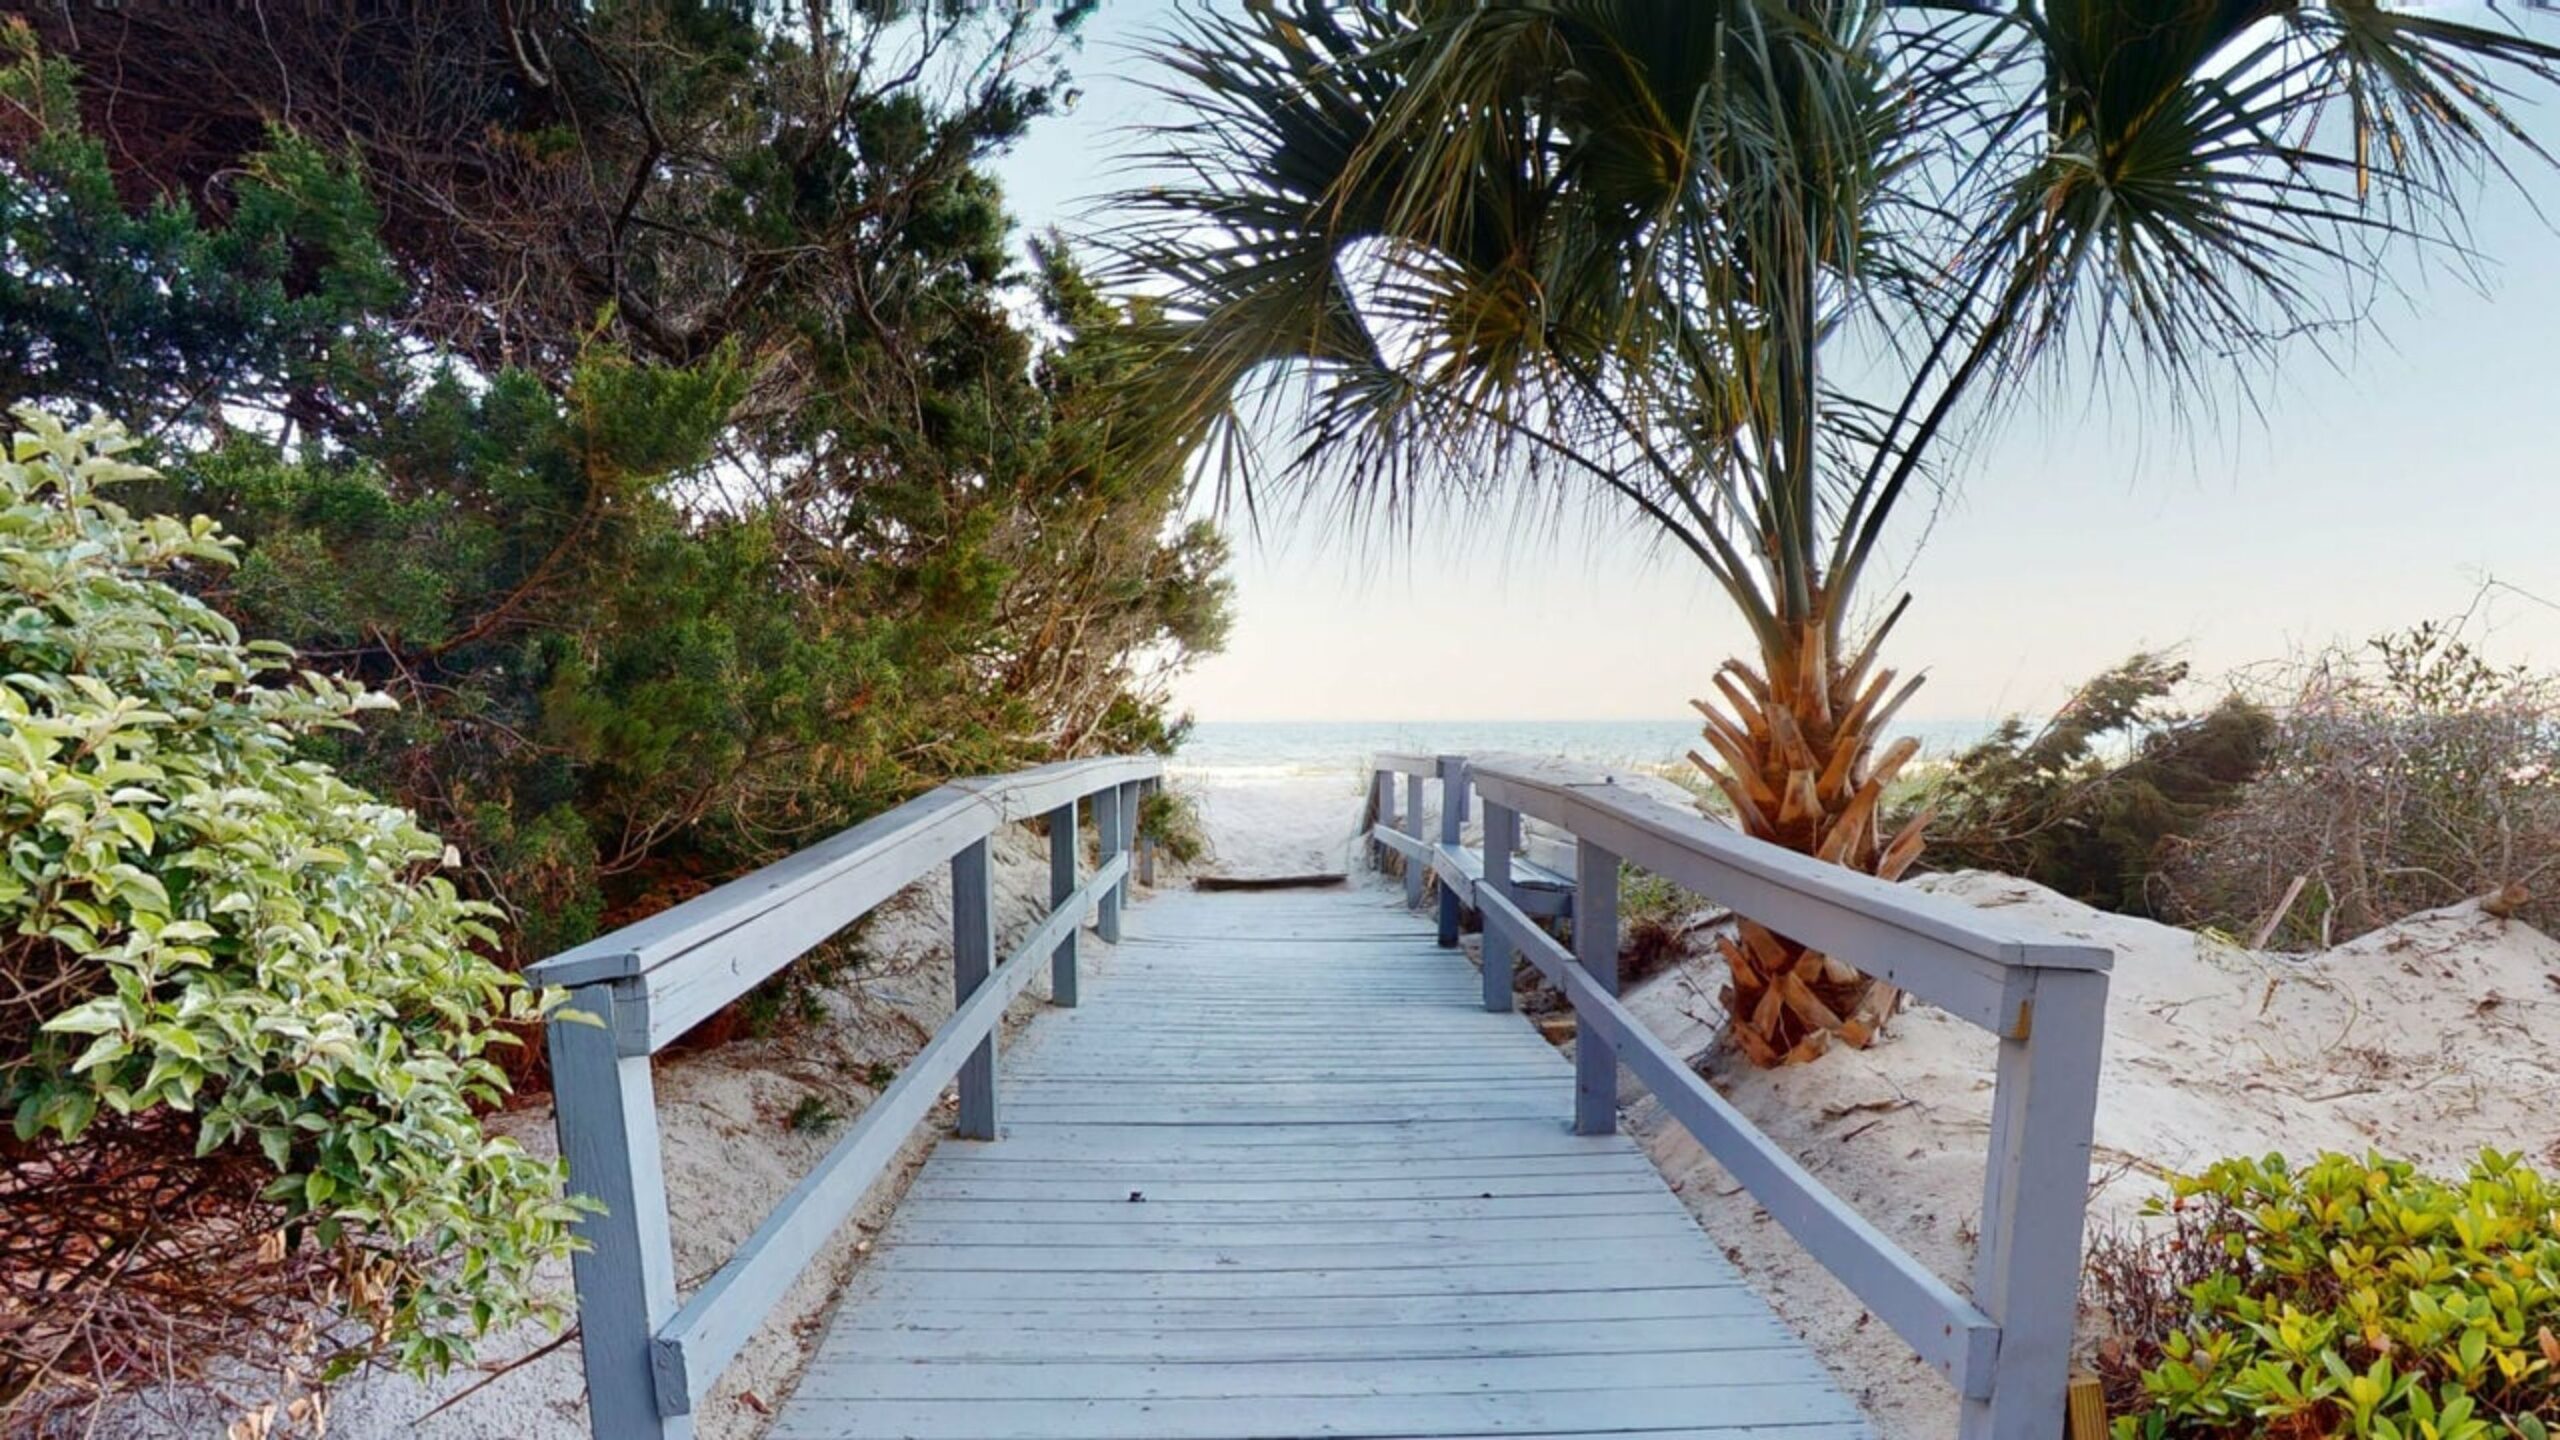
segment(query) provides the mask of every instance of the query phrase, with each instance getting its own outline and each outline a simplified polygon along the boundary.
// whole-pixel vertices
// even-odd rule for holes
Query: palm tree
[[[1631,507],[1723,587],[1755,646],[1714,672],[1700,763],[1753,836],[1889,879],[1919,856],[1925,816],[1888,834],[1877,807],[1916,742],[1882,740],[1916,685],[1880,659],[1908,596],[1878,612],[1855,603],[1895,513],[1942,476],[1950,444],[2028,395],[2129,382],[2178,404],[2232,393],[2296,346],[2321,347],[2360,322],[2377,282],[2404,257],[2462,260],[2464,201],[2540,150],[2510,107],[2517,90],[2560,79],[2560,50],[2516,30],[2354,0],[1250,0],[1239,13],[1188,13],[1158,47],[1176,120],[1155,130],[1146,162],[1163,180],[1123,198],[1123,275],[1162,306],[1149,438],[1185,446],[1250,499],[1272,484],[1256,459],[1268,447],[1298,489],[1405,516],[1419,497],[1587,496]],[[1764,1065],[1872,1040],[1899,997],[1850,967],[1748,923],[1726,945],[1733,1040]]]

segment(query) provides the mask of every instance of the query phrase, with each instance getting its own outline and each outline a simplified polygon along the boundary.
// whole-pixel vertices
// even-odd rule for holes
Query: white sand
[[[1211,851],[1197,868],[1202,873],[1239,877],[1345,873],[1352,870],[1364,796],[1364,777],[1348,765],[1337,772],[1277,767],[1194,769],[1175,765],[1169,772],[1168,787],[1198,806]]]
[[[2023,880],[1970,872],[1916,882],[1986,907],[2023,907],[2044,924],[2115,948],[2093,1182],[2092,1228],[2127,1227],[2168,1170],[2195,1170],[2224,1155],[2379,1149],[2439,1170],[2459,1170],[2484,1146],[2523,1151],[2544,1167],[2560,1165],[2560,1086],[2560,942],[2467,905],[2421,915],[2317,957],[2251,953],[2180,929],[2094,911]],[[1992,1040],[1972,1026],[1925,1007],[1904,1014],[1883,1046],[1770,1073],[1724,1058],[1712,1075],[1736,1106],[1888,1235],[1961,1288],[1970,1273],[1991,1099]],[[1631,1097],[1630,1122],[1709,1230],[1869,1409],[1884,1440],[1932,1440],[1954,1433],[1953,1394],[1777,1227],[1651,1100]],[[1655,978],[1629,1002],[1660,1032],[1694,1053],[1707,1047],[1721,967],[1706,961]]]
[[[2254,954],[2166,926],[2091,911],[2024,881],[1969,873],[1918,882],[1986,907],[2024,907],[2045,924],[2116,948],[2093,1215],[2098,1226],[2125,1225],[2164,1173],[2235,1153],[2377,1147],[2449,1170],[2489,1144],[2560,1166],[2560,1061],[2547,1037],[2560,1033],[2560,942],[2466,906],[2420,916],[2317,958]],[[828,1143],[792,1132],[784,1119],[805,1094],[821,1094],[849,1117],[873,1095],[862,1078],[873,1062],[901,1063],[947,1012],[947,885],[922,885],[877,916],[860,938],[867,955],[824,1027],[661,1062],[659,1105],[682,1280],[707,1275]],[[1960,1287],[1969,1271],[1990,1101],[1990,1038],[1925,1007],[1903,1015],[1885,1046],[1775,1073],[1719,1064],[1714,1077],[1741,1109],[1879,1227]],[[1648,1098],[1629,1093],[1629,1120],[1702,1222],[1871,1411],[1885,1440],[1932,1440],[1953,1433],[1952,1394],[1776,1227]],[[1199,802],[1213,848],[1208,873],[1274,874],[1351,868],[1363,777],[1344,771],[1176,771],[1172,784]],[[477,1377],[424,1384],[384,1375],[340,1387],[328,1432],[342,1440],[424,1436],[584,1440],[579,1368],[570,1347],[521,1368],[418,1427],[414,1418]],[[751,1436],[788,1387],[887,1199],[889,1187],[802,1281],[698,1415],[705,1440]],[[1704,1053],[1713,1037],[1717,967],[1701,962],[1666,972],[1631,995],[1629,1004],[1685,1053]],[[227,1401],[192,1390],[156,1396],[157,1423],[122,1411],[99,1434],[199,1435],[274,1387],[240,1376]],[[1017,832],[997,850],[1006,929],[1025,929],[1046,890],[1038,842]],[[547,1109],[507,1117],[508,1129],[547,1154]],[[519,1334],[490,1345],[493,1364],[533,1348],[541,1337]]]

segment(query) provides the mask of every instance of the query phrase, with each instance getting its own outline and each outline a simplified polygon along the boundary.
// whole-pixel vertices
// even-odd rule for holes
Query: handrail
[[[604,1205],[577,1227],[587,1247],[573,1258],[592,1432],[600,1440],[690,1437],[692,1411],[794,1280],[852,1212],[955,1078],[959,1088],[958,1135],[991,1140],[996,1132],[995,1044],[1005,1010],[1047,956],[1056,1004],[1074,1005],[1077,929],[1090,909],[1100,938],[1116,942],[1143,794],[1161,784],[1161,762],[1150,756],[1068,761],[1005,775],[955,781],[749,875],[527,968],[533,983],[568,988],[571,997],[547,1028],[559,1138],[572,1190]],[[679,1304],[656,1130],[650,1058],[702,1020],[945,862],[953,880],[955,1010],[930,1041],[716,1273]],[[1000,966],[995,965],[990,837],[1003,825],[1046,818],[1050,843],[1050,913]],[[1089,802],[1103,859],[1091,878],[1077,884],[1076,807]]]
[[[2110,950],[1800,856],[1618,785],[1603,772],[1549,761],[1441,756],[1429,767],[1373,761],[1381,802],[1372,840],[1407,857],[1408,902],[1420,906],[1418,874],[1426,865],[1440,880],[1443,945],[1456,944],[1452,912],[1471,908],[1484,923],[1483,1005],[1508,1010],[1513,953],[1528,959],[1564,992],[1579,1020],[1577,1130],[1614,1129],[1617,1067],[1622,1063],[1776,1220],[1957,1389],[1960,1440],[2048,1440],[2061,1423],[2076,1302]],[[1621,861],[1668,878],[1994,1033],[2001,1043],[1972,1298],[1962,1296],[1813,1177],[1668,1049],[1617,999],[1615,895]],[[1518,908],[1510,873],[1524,815],[1572,834],[1579,891],[1570,951]],[[1470,790],[1485,803],[1481,876],[1464,863],[1460,827]],[[1420,841],[1424,776],[1442,783],[1441,845]],[[1400,830],[1389,773],[1409,776]]]

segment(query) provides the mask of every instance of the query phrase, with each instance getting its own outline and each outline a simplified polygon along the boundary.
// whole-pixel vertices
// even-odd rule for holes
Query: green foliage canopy
[[[1098,295],[1060,245],[1016,262],[1001,196],[980,163],[1054,102],[1058,46],[1082,11],[986,3],[917,11],[819,7],[791,26],[724,4],[570,7],[506,23],[472,6],[348,32],[334,19],[137,3],[107,26],[11,28],[0,101],[0,333],[34,338],[0,356],[0,397],[116,406],[168,446],[161,504],[216,515],[246,546],[238,570],[188,580],[234,619],[402,702],[332,750],[348,772],[412,804],[461,849],[472,888],[509,905],[519,952],[538,955],[961,774],[1086,751],[1173,743],[1166,677],[1223,639],[1228,598],[1220,536],[1179,519],[1183,473],[1115,445],[1136,314]]]

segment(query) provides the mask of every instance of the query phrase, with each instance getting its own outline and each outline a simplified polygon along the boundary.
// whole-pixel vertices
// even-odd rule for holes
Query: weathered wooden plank
[[[1216,1299],[1232,1301],[1317,1298],[1488,1297],[1693,1289],[1731,1281],[1729,1270],[1670,1267],[1660,1263],[1600,1266],[1534,1261],[1502,1267],[1498,1273],[1409,1270],[1342,1269],[1238,1274],[1230,1270],[1130,1273],[1103,1287],[1091,1272],[919,1271],[880,1269],[868,1294],[992,1300],[1112,1296],[1137,1299]]]
[[[960,1360],[935,1356],[884,1358],[822,1358],[803,1376],[799,1393],[821,1400],[857,1401],[866,1406],[906,1400],[1022,1400],[1069,1404],[1147,1399],[1232,1399],[1255,1395],[1301,1399],[1380,1396],[1535,1395],[1564,1391],[1618,1391],[1658,1385],[1664,1369],[1703,1368],[1741,1354],[1754,1391],[1776,1386],[1821,1386],[1827,1377],[1793,1339],[1779,1332],[1746,1349],[1640,1348],[1630,1353],[1338,1356],[1312,1360],[1264,1358],[1210,1364],[1095,1362],[1072,1359]]]
[[[1511,1295],[1485,1293],[1367,1298],[1330,1295],[1196,1299],[1095,1294],[1090,1289],[1058,1296],[991,1297],[975,1301],[954,1295],[874,1296],[856,1288],[854,1300],[839,1318],[835,1332],[849,1336],[884,1330],[959,1329],[981,1337],[1174,1330],[1184,1333],[1265,1333],[1289,1337],[1276,1343],[1295,1346],[1369,1329],[1401,1335],[1463,1336],[1472,1326],[1501,1334],[1525,1327],[1570,1327],[1578,1331],[1609,1322],[1636,1326],[1659,1320],[1745,1319],[1774,1325],[1765,1303],[1735,1277],[1720,1285],[1629,1290],[1590,1290]],[[985,1314],[1007,1315],[1007,1325],[990,1331]]]
[[[1559,1151],[1578,1145],[1599,1149],[1589,1137],[1575,1137],[1543,1121],[1489,1117],[1484,1124],[1458,1135],[1426,1123],[1399,1118],[1350,1126],[1312,1123],[1235,1123],[1203,1126],[1183,1142],[1207,1151],[1324,1147],[1366,1147],[1383,1150],[1407,1143],[1493,1144],[1523,1142],[1541,1146],[1551,1142]],[[1031,1142],[1069,1147],[1076,1143],[1072,1132],[1079,1128],[1091,1130],[1097,1137],[1118,1127],[1098,1121],[1083,1127],[1063,1126]],[[1089,1008],[1079,1008],[1077,1015],[1091,1014]],[[1569,1078],[1569,1069],[1560,1069],[1559,1076]]]
[[[1339,1111],[1322,1105],[1272,1107],[1264,1111],[1276,1122],[1324,1122],[1338,1116],[1339,1123],[1354,1124],[1369,1120],[1407,1117],[1426,1123],[1466,1125],[1487,1114],[1513,1118],[1541,1118],[1562,1113],[1560,1107],[1542,1098],[1534,1100],[1428,1103],[1412,1105],[1380,1104]],[[1122,1126],[1187,1126],[1219,1123],[1222,1115],[1213,1107],[1201,1105],[1153,1107],[1124,1107],[1111,1123]],[[1053,1123],[1083,1123],[1091,1120],[1091,1107],[1083,1104],[1050,1104],[1028,1096],[1014,1110],[1019,1124],[1027,1129]]]
[[[1155,1250],[1172,1256],[1199,1250],[1250,1262],[1275,1248],[1290,1250],[1292,1258],[1324,1255],[1328,1248],[1356,1239],[1360,1245],[1410,1246],[1418,1256],[1436,1255],[1438,1246],[1462,1244],[1545,1244],[1562,1232],[1582,1241],[1681,1241],[1696,1229],[1686,1213],[1654,1211],[1576,1214],[1572,1225],[1559,1225],[1554,1214],[1513,1218],[1478,1214],[1372,1219],[1354,1224],[1323,1217],[1291,1220],[1184,1215],[1168,1219],[1145,1211],[1142,1204],[1124,1206],[1120,1218],[1061,1221],[991,1215],[917,1217],[892,1233],[898,1245],[998,1250],[1031,1249],[1054,1255],[1084,1250]]]
[[[1192,1127],[1179,1133],[1150,1133],[1119,1126],[1061,1124],[1042,1128],[1038,1134],[1015,1133],[1007,1136],[1008,1155],[1018,1146],[1092,1158],[1104,1154],[1134,1162],[1193,1143],[1204,1164],[1228,1158],[1295,1161],[1323,1154],[1326,1128],[1341,1133],[1340,1150],[1346,1160],[1391,1158],[1400,1143],[1412,1145],[1416,1161],[1511,1153],[1576,1154],[1564,1146],[1537,1146],[1535,1136],[1517,1136],[1515,1142],[1527,1149],[1497,1151],[1485,1147],[1491,1143],[1480,1129],[1399,1121],[1385,1125],[1299,1126],[1287,1136],[1255,1144],[1236,1138],[1251,1131],[1215,1126]],[[1564,1129],[1543,1117],[1532,1120],[1508,1120],[1488,1122],[1526,1129]]]
[[[1598,1193],[1488,1200],[1478,1194],[1400,1202],[1323,1202],[1319,1199],[1262,1199],[1258,1202],[1185,1202],[1181,1199],[1085,1199],[1081,1202],[984,1202],[946,1197],[932,1209],[932,1220],[915,1220],[925,1230],[893,1230],[890,1235],[940,1235],[942,1225],[1053,1225],[1071,1230],[1111,1230],[1128,1224],[1155,1232],[1168,1225],[1329,1225],[1361,1228],[1379,1225],[1480,1225],[1484,1222],[1547,1222],[1613,1215],[1687,1221],[1683,1214],[1642,1191],[1602,1191]],[[1128,1204],[1146,1204],[1156,1208],[1133,1213]],[[1007,1239],[1038,1230],[1008,1230]]]
[[[1201,1203],[1301,1199],[1388,1201],[1444,1199],[1509,1199],[1603,1193],[1649,1194],[1659,1178],[1626,1173],[1584,1177],[1484,1175],[1404,1183],[1388,1180],[1300,1181],[1227,1181],[1158,1176],[1086,1182],[1009,1179],[937,1181],[915,1192],[919,1199],[984,1201],[1017,1204],[1046,1196],[1063,1200],[1122,1201],[1134,1189],[1153,1201],[1196,1201]]]
[[[1283,1069],[1275,1063],[1248,1072],[1243,1083],[1229,1086],[1230,1094],[1210,1087],[1187,1086],[1161,1073],[1129,1073],[1097,1079],[1062,1076],[1041,1076],[1041,1087],[1065,1099],[1092,1099],[1092,1092],[1125,1094],[1132,1101],[1157,1103],[1195,1095],[1214,1102],[1232,1099],[1249,1107],[1254,1080],[1288,1087],[1295,1093],[1288,1097],[1272,1095],[1272,1103],[1292,1103],[1293,1099],[1332,1095],[1345,1085],[1358,1082],[1339,1078],[1317,1080]],[[1380,1079],[1380,1086],[1403,1085],[1405,1092],[1419,1098],[1435,1093],[1458,1093],[1463,1089],[1444,1076],[1419,1075],[1401,1082]],[[1482,1089],[1487,1092],[1534,1087],[1551,1076],[1514,1072],[1489,1081]],[[1270,1120],[1259,1108],[1242,1108],[1234,1121],[1206,1121],[1211,1128],[1235,1129],[1238,1124]],[[1316,1062],[1338,1069],[1352,1063],[1358,1046],[1327,1050]],[[1391,1114],[1365,1123],[1373,1125],[1422,1124],[1418,1119],[1402,1122]],[[1118,1122],[1117,1117],[1106,1113],[1091,1120],[1098,1129]],[[1420,1052],[1435,1057],[1464,1053],[1453,1049]],[[1391,1036],[1373,1037],[1378,1046],[1393,1044]]]
[[[1443,1360],[1500,1357],[1535,1373],[1543,1361],[1569,1356],[1646,1354],[1657,1358],[1642,1382],[1650,1383],[1683,1362],[1659,1357],[1710,1357],[1748,1351],[1805,1364],[1807,1356],[1796,1337],[1763,1315],[1686,1316],[1675,1319],[1594,1319],[1356,1326],[1305,1323],[1215,1327],[1138,1319],[1114,1327],[1080,1317],[1065,1325],[1054,1316],[990,1323],[988,1315],[940,1312],[924,1324],[883,1321],[846,1329],[828,1361],[900,1360],[936,1363],[1064,1361],[1175,1364],[1201,1366],[1382,1360]]]
[[[1461,1271],[1473,1274],[1561,1263],[1633,1269],[1652,1263],[1673,1274],[1700,1276],[1717,1273],[1711,1264],[1682,1270],[1678,1260],[1664,1256],[1664,1245],[1637,1239],[1583,1239],[1559,1232],[1531,1251],[1505,1240],[1374,1243],[1346,1242],[1273,1246],[1195,1245],[1167,1242],[1065,1248],[902,1241],[897,1259],[905,1271],[997,1271],[1026,1274],[1071,1272],[1125,1277],[1161,1273],[1211,1272],[1242,1276],[1360,1269],[1372,1273]]]
[[[1532,1078],[1543,1082],[1555,1079],[1557,1068],[1528,1055],[1512,1058],[1489,1057],[1478,1067],[1461,1056],[1442,1060],[1416,1058],[1382,1062],[1374,1072],[1362,1070],[1346,1060],[1314,1064],[1290,1064],[1278,1057],[1241,1057],[1238,1066],[1213,1074],[1186,1073],[1179,1065],[1149,1065],[1150,1056],[1132,1055],[1123,1058],[1078,1056],[1009,1061],[1008,1074],[1029,1081],[1181,1084],[1200,1090],[1253,1087],[1264,1083],[1265,1078],[1283,1076],[1315,1082],[1373,1079],[1382,1083],[1451,1081],[1463,1083],[1475,1078]]]
[[[1079,1162],[1035,1162],[1000,1156],[954,1162],[935,1167],[940,1179],[1000,1180],[1005,1178],[1068,1181],[1159,1175],[1191,1181],[1238,1181],[1272,1183],[1389,1179],[1423,1180],[1452,1178],[1557,1176],[1570,1178],[1593,1174],[1643,1175],[1649,1168],[1640,1157],[1593,1157],[1564,1153],[1534,1156],[1461,1155],[1411,1161],[1376,1160],[1332,1161],[1320,1153],[1289,1152],[1271,1158],[1241,1161],[1198,1161],[1172,1157]]]
[[[1731,1429],[1855,1423],[1846,1401],[1816,1385],[1784,1381],[1773,1385],[1688,1385],[1546,1393],[1516,1391],[1420,1396],[1302,1396],[1257,1394],[1239,1386],[1235,1396],[1213,1399],[1097,1399],[1063,1404],[1053,1399],[882,1400],[826,1413],[823,1399],[810,1407],[792,1406],[769,1433],[776,1440],[816,1440],[820,1437],[899,1436],[922,1440],[1187,1440],[1201,1436],[1305,1440],[1309,1437],[1408,1437],[1471,1433],[1502,1434],[1604,1434],[1699,1425],[1706,1418]]]
[[[1623,1353],[1638,1350],[1700,1352],[1803,1348],[1745,1286],[1720,1290],[1591,1296],[1524,1297],[1466,1312],[1444,1301],[1445,1318],[1430,1322],[1382,1310],[1376,1321],[1349,1321],[1311,1304],[1294,1311],[1264,1306],[1211,1310],[1161,1305],[1112,1311],[1099,1299],[1093,1312],[1031,1306],[1013,1323],[992,1327],[984,1314],[881,1301],[840,1327],[844,1344],[830,1350],[830,1358],[911,1358],[931,1361],[1131,1358],[1164,1363],[1196,1364],[1221,1361],[1311,1361],[1337,1358],[1515,1356]],[[1627,1315],[1631,1302],[1665,1297],[1684,1303]],[[1537,1309],[1536,1298],[1557,1303]]]
[[[1646,1174],[1650,1169],[1640,1157],[1589,1157],[1561,1151],[1531,1156],[1459,1150],[1401,1161],[1374,1158],[1333,1161],[1320,1152],[1266,1148],[1239,1159],[1186,1159],[1173,1155],[1143,1156],[1128,1153],[1104,1162],[1056,1165],[997,1155],[977,1164],[938,1166],[928,1180],[996,1182],[1021,1180],[1069,1182],[1125,1176],[1159,1176],[1195,1183],[1344,1183],[1397,1180],[1421,1182],[1499,1177],[1511,1179]]]

